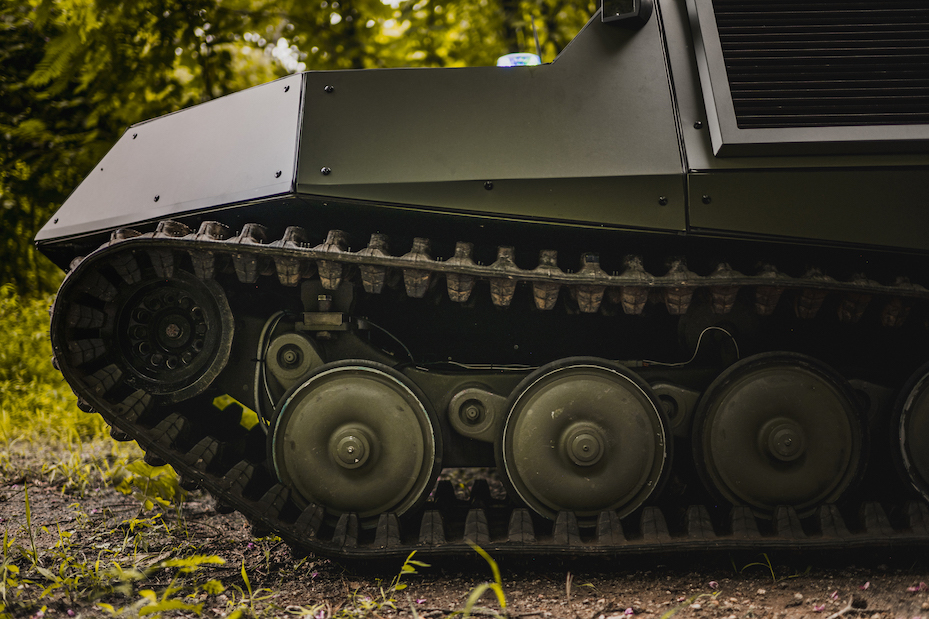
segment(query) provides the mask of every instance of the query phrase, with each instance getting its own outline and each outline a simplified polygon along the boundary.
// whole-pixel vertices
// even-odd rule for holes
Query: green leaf
[[[210,595],[217,595],[222,593],[225,589],[225,588],[220,581],[214,579],[200,585],[201,589],[206,593]]]
[[[202,613],[203,604],[190,604],[177,599],[168,599],[155,604],[149,605],[142,607],[139,611],[139,616],[144,616],[155,613],[159,613],[171,610],[179,610],[192,611],[198,614]]]

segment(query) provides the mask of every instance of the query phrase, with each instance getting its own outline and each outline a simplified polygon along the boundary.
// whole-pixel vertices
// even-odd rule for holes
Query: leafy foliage
[[[54,267],[30,247],[35,233],[122,133],[131,124],[303,69],[351,69],[406,66],[491,65],[499,55],[514,51],[535,51],[537,35],[543,59],[549,62],[566,45],[596,7],[590,0],[395,0],[391,4],[380,0],[26,0],[0,0],[0,171],[0,281],[14,283],[20,291],[38,293],[53,291],[61,278]]]
[[[4,334],[4,344],[0,349],[0,437],[9,445],[14,442],[30,440],[35,437],[67,443],[77,443],[106,433],[106,424],[96,415],[75,414],[74,399],[61,374],[51,366],[51,348],[48,337],[48,308],[53,300],[49,296],[29,299],[19,297],[11,285],[0,286],[0,329]]]

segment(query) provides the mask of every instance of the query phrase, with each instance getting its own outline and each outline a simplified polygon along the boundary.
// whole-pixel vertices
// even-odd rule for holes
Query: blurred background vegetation
[[[381,68],[407,66],[489,66],[503,53],[536,50],[536,34],[544,63],[553,60],[596,9],[591,0],[0,0],[0,283],[12,284],[17,294],[37,297],[55,291],[62,275],[33,249],[32,240],[36,232],[129,125],[300,70]]]
[[[31,454],[39,476],[66,478],[66,485],[86,486],[93,477],[129,479],[122,467],[138,451],[134,444],[117,444],[105,439],[109,429],[99,416],[79,413],[67,384],[51,364],[47,310],[63,274],[33,249],[33,236],[129,125],[302,70],[381,68],[408,66],[474,66],[494,64],[498,56],[515,51],[536,51],[536,34],[544,62],[552,61],[596,10],[593,0],[0,0],[0,370],[0,475],[23,475],[21,465],[12,466],[13,454]]]

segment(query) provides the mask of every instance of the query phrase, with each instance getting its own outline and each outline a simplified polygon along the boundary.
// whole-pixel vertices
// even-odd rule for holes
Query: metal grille
[[[872,0],[868,2],[828,0],[712,0],[739,129],[820,126],[849,126],[929,123],[929,0]]]

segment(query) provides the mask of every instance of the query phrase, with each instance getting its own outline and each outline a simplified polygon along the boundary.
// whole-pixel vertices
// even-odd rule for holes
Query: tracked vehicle
[[[315,72],[292,76],[131,127],[36,237],[39,248],[67,272],[52,311],[51,335],[56,363],[77,394],[79,407],[104,416],[116,439],[138,441],[151,463],[170,462],[187,486],[198,486],[301,551],[347,558],[466,554],[469,541],[502,555],[589,555],[742,548],[839,548],[929,543],[929,235],[929,8],[914,0],[875,3],[706,0],[609,1],[553,63],[539,66]],[[455,468],[495,469],[503,488],[479,481],[457,490],[440,473]]]

